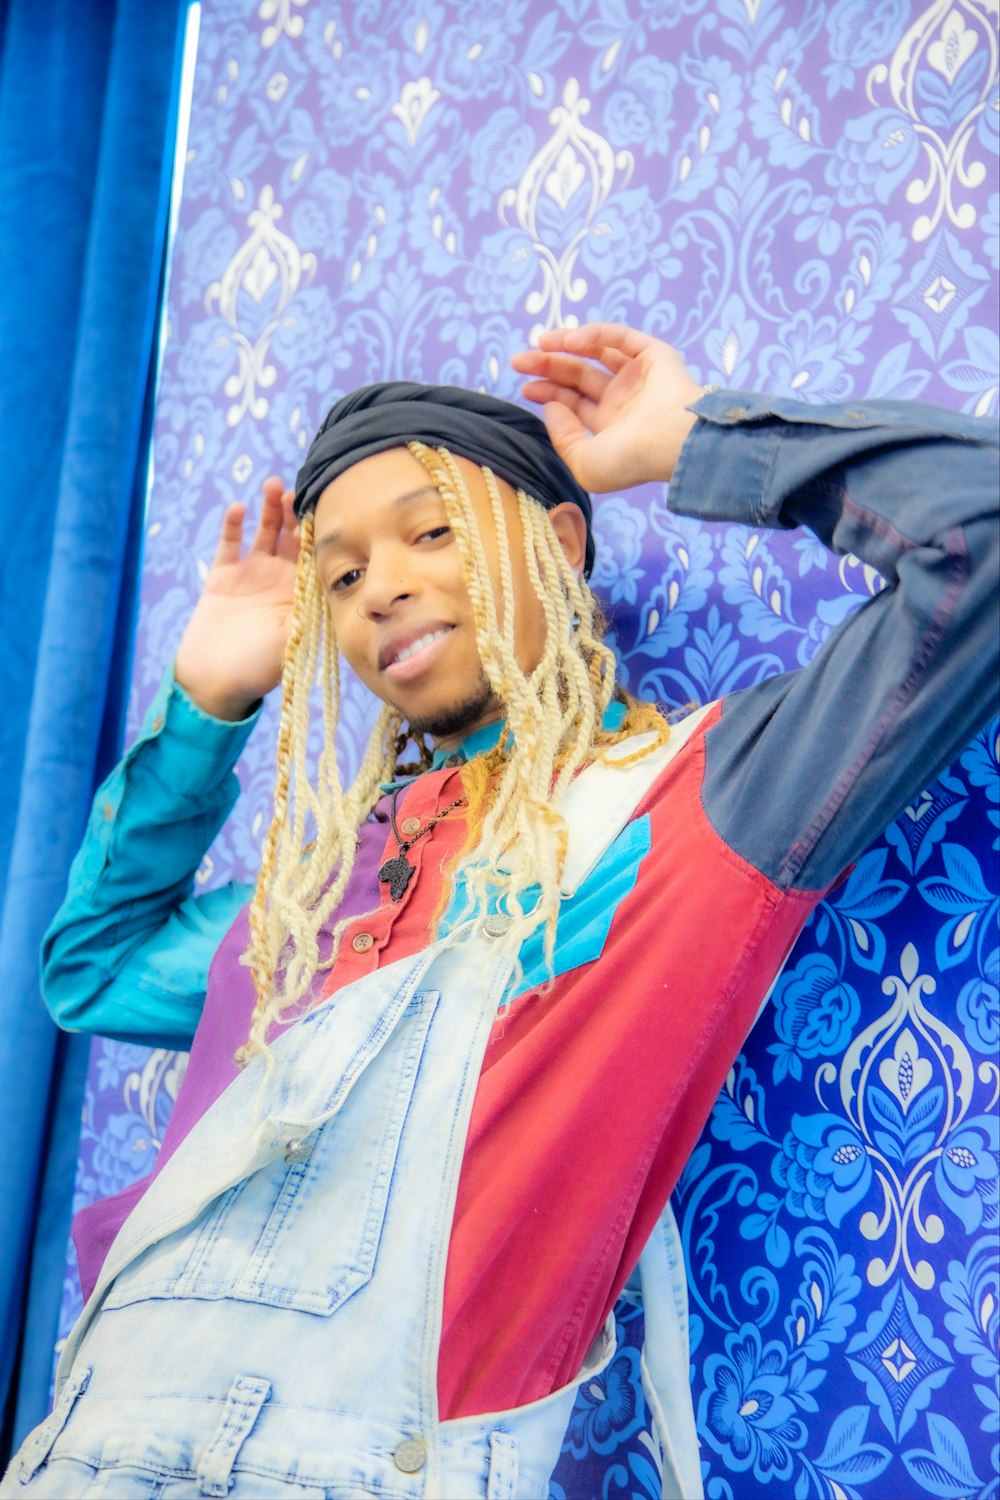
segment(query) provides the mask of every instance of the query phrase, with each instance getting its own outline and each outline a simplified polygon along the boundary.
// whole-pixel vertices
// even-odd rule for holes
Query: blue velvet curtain
[[[37,945],[61,897],[95,782],[117,753],[123,723],[136,561],[141,533],[158,311],[164,256],[186,0],[3,0],[0,13],[0,464],[4,485],[0,514],[0,884],[0,1205],[0,1379],[5,1447],[45,1414],[61,1288],[86,1056],[83,1038],[60,1039],[42,1007],[37,984]]]

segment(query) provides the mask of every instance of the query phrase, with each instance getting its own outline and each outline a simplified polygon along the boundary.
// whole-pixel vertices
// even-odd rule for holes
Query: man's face
[[[326,592],[339,645],[348,664],[377,697],[399,709],[414,731],[429,733],[445,746],[503,714],[483,675],[470,601],[463,577],[460,551],[450,528],[442,500],[421,466],[404,447],[371,456],[341,474],[322,492],[316,511],[314,544],[319,577]],[[539,661],[544,640],[544,617],[527,576],[517,503],[511,487],[498,480],[504,505],[514,581],[516,657],[523,671],[530,671]],[[498,541],[483,477],[475,463],[457,458],[475,510],[499,607]],[[551,512],[572,563],[578,567],[583,555],[583,518],[575,506],[564,505]]]

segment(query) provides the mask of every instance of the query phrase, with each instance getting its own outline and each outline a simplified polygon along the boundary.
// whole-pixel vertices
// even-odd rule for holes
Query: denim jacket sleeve
[[[669,496],[670,509],[708,521],[742,522],[752,527],[808,527],[836,554],[852,554],[878,571],[886,586],[832,632],[806,668],[767,680],[726,700],[721,720],[706,735],[705,808],[716,830],[729,845],[782,888],[825,889],[952,758],[984,723],[995,705],[998,664],[998,435],[995,423],[915,403],[876,401],[823,406],[731,391],[704,396],[693,409],[700,418],[684,444]]]
[[[136,742],[96,793],[80,851],[71,866],[67,895],[42,942],[42,991],[52,1015],[62,1027],[179,1049],[189,1047],[202,1009],[209,966],[218,945],[251,888],[235,882],[203,894],[193,895],[197,866],[237,800],[238,784],[233,768],[258,715],[230,725],[201,712],[168,674],[153,702]]]

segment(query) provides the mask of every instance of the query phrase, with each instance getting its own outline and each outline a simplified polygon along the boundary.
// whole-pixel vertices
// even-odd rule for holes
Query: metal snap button
[[[513,920],[510,916],[500,913],[493,913],[485,918],[482,925],[482,933],[489,938],[501,937],[509,931]]]
[[[286,1144],[284,1152],[284,1161],[290,1165],[299,1163],[308,1159],[312,1152],[312,1144],[305,1139],[291,1139]]]
[[[369,933],[363,932],[356,935],[352,941],[352,948],[359,953],[365,953],[371,950],[375,942],[375,938]]]
[[[418,1439],[406,1439],[397,1446],[393,1454],[393,1460],[397,1468],[404,1473],[415,1473],[423,1467],[427,1458],[427,1450],[425,1444]]]
[[[411,817],[403,820],[400,826],[400,830],[404,836],[409,836],[418,832],[421,827],[421,823],[419,819],[415,817]]]

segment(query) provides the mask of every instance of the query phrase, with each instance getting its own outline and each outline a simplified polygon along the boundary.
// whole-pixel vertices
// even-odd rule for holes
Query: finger
[[[588,432],[593,433],[599,430],[600,425],[598,404],[582,393],[560,386],[551,386],[553,394],[546,400],[570,411]]]
[[[591,440],[579,416],[560,400],[548,402],[543,409],[543,417],[553,445],[580,484],[586,488],[590,487],[590,467],[588,463],[588,446]]]
[[[612,373],[616,373],[629,363],[629,356],[619,350],[606,346],[601,357],[602,362]]]
[[[299,550],[299,529],[293,506],[296,492],[289,490],[281,495],[282,515],[282,525],[277,542],[275,555],[292,562],[297,559]]]
[[[611,378],[609,374],[598,366],[576,357],[563,354],[539,354],[532,359],[515,363],[516,355],[512,361],[515,368],[522,367],[522,373],[531,375],[553,388],[553,393],[539,399],[560,399],[559,390],[575,391],[595,403],[599,402]]]
[[[275,476],[270,476],[262,485],[263,503],[257,529],[250,550],[255,552],[273,555],[276,549],[283,522],[282,498],[284,487],[281,480]]]
[[[523,396],[527,399],[540,405],[559,400],[561,393],[560,388],[549,381],[539,379],[525,382],[520,389]]]
[[[552,368],[550,361],[558,359],[578,358],[574,356],[547,353],[537,350],[526,350],[515,353],[510,360],[512,367],[522,374],[540,377],[549,373]],[[618,350],[607,347],[601,351],[601,361],[612,376],[617,373],[629,363],[629,356]],[[601,379],[605,378],[595,365],[581,362],[582,368],[592,371]]]
[[[580,393],[549,381],[528,381],[521,389],[526,398],[544,406],[549,403],[561,404],[573,412],[590,431],[596,431],[598,422],[598,404]]]
[[[245,508],[239,501],[226,506],[223,516],[218,546],[213,561],[213,566],[225,566],[239,561],[241,554]]]
[[[564,350],[571,353],[601,360],[608,351],[632,358],[662,342],[626,325],[610,323],[593,323],[574,328],[560,328],[543,333],[539,340],[539,347],[547,351]]]

